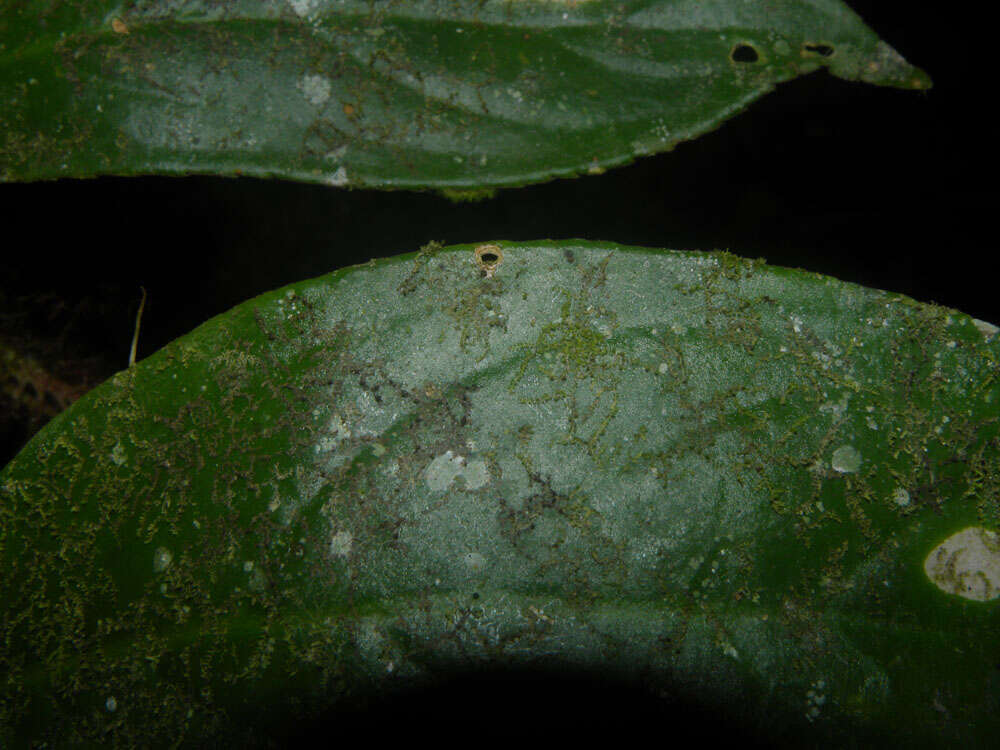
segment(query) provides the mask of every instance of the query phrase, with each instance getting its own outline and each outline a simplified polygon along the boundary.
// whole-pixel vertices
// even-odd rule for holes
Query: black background
[[[662,154],[607,173],[508,191],[482,203],[456,204],[433,193],[352,191],[266,180],[197,177],[76,180],[0,186],[4,238],[0,258],[0,336],[19,342],[68,378],[96,382],[126,365],[141,285],[149,291],[139,350],[140,359],[207,319],[261,292],[356,262],[415,250],[427,241],[460,242],[576,237],[675,249],[723,249],[776,264],[804,268],[952,307],[1000,324],[1000,304],[995,291],[1000,267],[994,240],[996,197],[994,92],[997,48],[986,20],[967,16],[973,6],[893,0],[847,0],[878,34],[935,81],[930,92],[898,91],[839,81],[823,71],[784,85],[714,132]],[[508,732],[540,721],[554,731],[590,732],[597,726],[628,732],[663,722],[662,710],[626,686],[538,674],[483,681],[479,679],[384,707],[358,720],[397,735],[452,723],[475,740],[491,733],[475,727],[509,714]],[[0,465],[14,455],[38,423],[0,400]]]

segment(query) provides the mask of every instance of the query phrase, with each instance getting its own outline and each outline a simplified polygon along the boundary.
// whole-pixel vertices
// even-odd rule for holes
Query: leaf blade
[[[867,732],[882,747],[906,741],[987,746],[996,729],[994,681],[1000,579],[996,579],[1000,426],[996,329],[954,311],[725,254],[677,253],[567,240],[497,246],[498,265],[489,274],[472,247],[436,248],[348,269],[264,295],[217,318],[96,390],[48,426],[0,476],[0,593],[4,675],[0,734],[106,737],[148,745],[163,733],[193,741],[298,699],[321,706],[481,664],[559,663],[624,673],[685,694],[772,735],[832,742]],[[988,552],[941,545],[972,528]]]
[[[116,16],[118,4],[93,2],[74,15],[65,5],[35,14],[10,6],[0,18],[0,37],[7,51],[0,63],[0,113],[5,141],[0,148],[0,175],[7,181],[104,174],[246,174],[361,187],[467,189],[513,186],[610,168],[708,132],[783,81],[825,66],[840,77],[911,88],[927,88],[930,80],[883,43],[842,3],[832,0],[798,0],[773,11],[737,3],[602,2],[564,3],[315,3],[152,3]],[[755,62],[733,61],[734,50],[752,48]]]

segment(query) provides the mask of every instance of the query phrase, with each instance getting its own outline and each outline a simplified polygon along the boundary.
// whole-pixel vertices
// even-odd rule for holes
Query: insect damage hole
[[[746,43],[739,43],[733,47],[730,53],[730,57],[733,62],[742,63],[756,63],[759,59],[759,55],[755,48],[751,45]]]
[[[825,44],[813,44],[807,43],[803,45],[803,50],[808,53],[817,54],[823,57],[829,57],[833,55],[835,50],[833,46]]]
[[[492,277],[503,260],[503,254],[499,245],[493,244],[487,244],[476,247],[475,252],[475,260],[477,265],[487,278]]]

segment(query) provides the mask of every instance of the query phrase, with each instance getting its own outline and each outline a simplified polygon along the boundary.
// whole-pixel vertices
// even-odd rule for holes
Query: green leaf
[[[988,747],[1000,729],[1000,541],[1000,394],[997,328],[952,310],[726,254],[683,253],[568,241],[440,248],[356,266],[263,295],[221,315],[99,387],[51,422],[0,475],[0,743],[86,740],[140,747],[221,737],[249,743],[242,726],[267,736],[269,722],[436,680],[468,667],[552,663],[604,670],[686,697],[781,741]]]
[[[839,77],[907,88],[929,88],[930,80],[884,43],[840,0],[784,0],[768,3],[733,0],[546,0],[272,0],[151,0],[123,5],[116,0],[21,0],[0,6],[0,179],[11,181],[70,176],[201,173],[276,176],[335,185],[467,191],[535,182],[613,167],[709,132],[779,83],[825,66]]]

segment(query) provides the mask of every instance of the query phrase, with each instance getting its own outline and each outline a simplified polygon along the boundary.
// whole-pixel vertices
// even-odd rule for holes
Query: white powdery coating
[[[320,106],[326,103],[329,99],[331,95],[331,85],[328,79],[320,75],[305,75],[299,83],[298,87],[309,102],[316,106]]]
[[[1000,540],[995,532],[979,527],[969,527],[952,535],[932,550],[924,562],[924,570],[928,578],[942,591],[975,601],[989,601],[1000,597]]]

